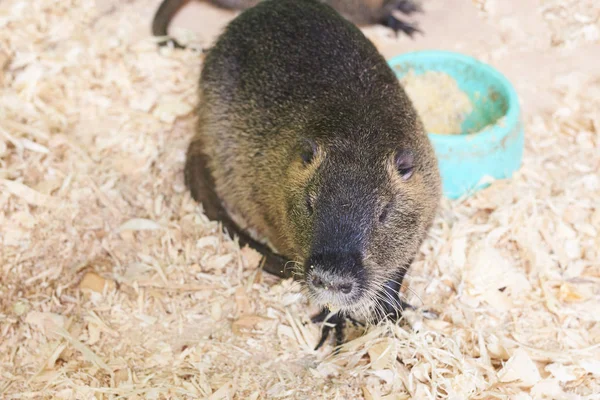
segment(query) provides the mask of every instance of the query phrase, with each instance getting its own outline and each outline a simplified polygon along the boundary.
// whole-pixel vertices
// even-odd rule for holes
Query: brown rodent
[[[342,17],[332,8],[315,0],[266,0],[243,12],[229,24],[206,56],[200,79],[200,100],[197,133],[190,144],[185,169],[186,183],[195,199],[203,204],[208,218],[223,220],[230,233],[240,232],[241,239],[266,255],[268,271],[281,276],[291,276],[285,262],[293,260],[294,274],[303,284],[310,298],[321,306],[339,309],[338,317],[345,316],[370,319],[397,312],[401,304],[398,295],[399,286],[425,236],[438,206],[440,195],[440,178],[434,151],[414,108],[385,59],[357,27]],[[238,228],[238,224],[255,230],[255,237]],[[267,238],[269,245],[258,243],[256,238]]]
[[[416,24],[398,19],[394,14],[395,10],[408,15],[422,10],[420,6],[411,0],[321,0],[322,2],[331,6],[352,22],[358,25],[382,24],[391,28],[396,32],[402,31],[410,36],[420,31]],[[163,0],[154,16],[152,24],[152,32],[154,36],[166,38],[158,44],[165,45],[170,44],[176,48],[186,48],[173,38],[168,38],[168,28],[174,16],[189,0]],[[219,7],[234,10],[245,10],[258,4],[261,0],[205,0]]]

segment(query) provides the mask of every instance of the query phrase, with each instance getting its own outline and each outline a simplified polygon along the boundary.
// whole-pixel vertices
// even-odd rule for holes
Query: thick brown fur
[[[245,241],[262,247],[275,272],[284,270],[286,259],[294,262],[298,276],[310,288],[314,265],[321,265],[322,273],[350,279],[355,285],[351,298],[323,297],[314,290],[308,293],[319,304],[336,303],[343,313],[367,318],[380,316],[399,301],[388,294],[388,288],[397,290],[433,219],[440,197],[440,177],[433,149],[413,106],[384,58],[356,26],[340,16],[334,9],[315,0],[267,0],[245,11],[230,23],[206,56],[200,80],[200,100],[198,130],[189,148],[185,169],[187,184],[196,200],[205,203],[208,217],[232,220],[233,215],[257,233],[254,239],[245,232]],[[265,237],[275,252],[254,240]]]
[[[322,2],[331,6],[352,22],[358,25],[367,25],[380,24],[390,27],[396,32],[402,31],[411,36],[415,33],[420,31],[416,25],[398,19],[394,14],[395,10],[408,15],[421,10],[419,6],[411,0],[321,0]],[[186,48],[174,39],[168,37],[168,27],[175,14],[190,0],[163,0],[156,12],[152,24],[152,32],[154,36],[166,38],[158,44],[164,45],[171,44],[176,48]],[[253,7],[263,0],[205,0],[219,7],[232,10],[244,10]]]

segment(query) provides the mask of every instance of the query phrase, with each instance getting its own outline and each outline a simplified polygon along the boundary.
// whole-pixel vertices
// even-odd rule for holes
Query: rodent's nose
[[[352,281],[341,279],[337,277],[333,276],[325,276],[326,274],[319,273],[318,271],[313,271],[310,275],[310,282],[313,287],[320,290],[324,289],[325,290],[333,292],[340,292],[344,294],[348,294],[352,292],[354,284]]]
[[[361,286],[360,282],[364,277],[364,272],[360,256],[356,254],[337,254],[319,254],[308,258],[306,265],[306,279],[309,289],[317,293],[333,295],[341,295],[345,298],[357,295]]]

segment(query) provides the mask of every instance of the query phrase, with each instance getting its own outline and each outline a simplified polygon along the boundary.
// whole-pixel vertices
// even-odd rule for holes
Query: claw
[[[336,341],[336,349],[335,353],[339,352],[339,347],[344,343],[344,329],[346,324],[345,317],[339,313],[331,315],[328,309],[324,308],[320,313],[311,318],[312,323],[316,323],[323,322],[321,337],[315,349],[315,351],[321,348],[330,335],[332,329],[334,329]]]
[[[318,343],[315,347],[314,350],[316,351],[320,349],[328,338],[331,330],[331,328],[327,325],[323,327],[320,339]]]
[[[405,22],[399,19],[392,15],[389,15],[382,23],[382,24],[392,29],[396,35],[401,31],[408,35],[412,39],[415,33],[423,33],[416,24]]]

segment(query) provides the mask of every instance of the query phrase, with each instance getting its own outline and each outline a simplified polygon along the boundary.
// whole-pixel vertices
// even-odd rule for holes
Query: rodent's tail
[[[237,236],[240,247],[247,245],[263,255],[263,270],[281,278],[289,278],[293,276],[293,270],[287,267],[289,260],[281,255],[275,253],[267,246],[255,240],[232,220],[223,206],[216,192],[215,183],[209,168],[206,155],[202,151],[202,141],[195,137],[189,145],[184,170],[184,176],[185,184],[190,191],[193,199],[202,204],[205,215],[211,220],[220,221],[232,239]]]
[[[152,26],[152,33],[154,36],[166,38],[158,42],[159,46],[165,46],[170,44],[174,47],[180,49],[185,49],[185,46],[182,45],[174,39],[168,37],[168,28],[171,21],[175,15],[189,0],[163,0],[156,12],[153,19]]]

